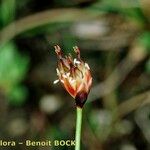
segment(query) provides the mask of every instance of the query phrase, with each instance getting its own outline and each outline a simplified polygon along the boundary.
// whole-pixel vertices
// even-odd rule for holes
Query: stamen
[[[58,79],[54,81],[53,84],[56,84],[60,81]]]
[[[65,78],[67,78],[67,76],[65,74],[61,75]]]
[[[66,73],[66,76],[69,77],[70,76],[70,72]]]
[[[88,64],[86,63],[85,62],[85,67],[90,70],[90,68]]]
[[[65,83],[63,82],[65,81],[61,80],[62,83]]]
[[[56,68],[57,75],[60,75],[60,72],[58,68]]]
[[[74,65],[76,64],[80,64],[82,63],[75,58],[74,61]]]
[[[80,61],[76,61],[76,64],[81,64],[81,62]]]
[[[74,64],[75,64],[77,60],[76,61],[76,57],[74,60]]]
[[[71,76],[69,79],[69,83],[70,82],[73,80]]]
[[[71,84],[75,82],[75,80],[73,78],[70,82]]]

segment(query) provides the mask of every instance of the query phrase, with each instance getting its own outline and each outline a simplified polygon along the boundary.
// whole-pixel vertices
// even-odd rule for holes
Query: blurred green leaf
[[[73,46],[76,46],[77,44],[76,38],[72,36],[69,32],[63,34],[63,38],[64,52],[67,53],[71,53],[72,55],[75,54],[73,50]]]
[[[7,43],[2,49],[1,47],[0,54],[0,90],[1,88],[3,92],[4,90],[5,95],[6,95],[9,97],[13,96],[12,97],[13,100],[17,100],[20,97],[20,99],[23,92],[22,91],[24,90],[19,89],[18,85],[24,78],[28,68],[29,61],[28,57],[22,56],[19,54],[17,49],[13,43]],[[17,89],[18,89],[18,93],[20,90],[20,95],[17,93]],[[17,88],[15,87],[17,86]]]
[[[135,8],[130,7],[132,8],[127,8],[121,9],[121,13],[128,18],[133,19],[131,20],[136,21],[140,24],[142,24],[146,23],[147,20],[146,19],[140,7],[133,7]]]
[[[147,48],[148,52],[150,52],[150,32],[146,31],[148,32],[145,32],[139,37],[138,42],[143,45],[143,46]]]
[[[117,13],[133,20],[136,21],[141,24],[146,22],[147,21],[145,16],[144,16],[143,12],[141,8],[141,6],[138,0],[133,1],[127,0],[128,1],[114,0],[99,0],[99,1],[93,4],[90,8],[95,11],[95,10],[100,11],[106,13]]]
[[[25,101],[25,100],[27,93],[27,89],[25,87],[21,86],[16,86],[18,87],[14,87],[11,91],[9,95],[9,100],[10,104],[17,106],[18,106],[22,105]]]
[[[7,25],[9,23],[14,20],[15,16],[16,2],[15,1],[17,0],[2,0],[2,2],[0,6],[0,24],[3,26]]]
[[[146,63],[146,72],[150,74],[150,57],[149,59]]]
[[[99,1],[93,4],[90,8],[95,11],[95,10],[102,11],[107,12],[105,13],[110,12],[117,12],[119,9],[119,3],[121,3],[117,0],[111,0],[107,1],[103,0],[101,1],[99,0]]]

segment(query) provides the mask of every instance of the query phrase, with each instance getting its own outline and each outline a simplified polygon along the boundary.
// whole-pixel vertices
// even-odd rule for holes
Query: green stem
[[[80,150],[80,144],[81,136],[81,132],[82,118],[82,108],[77,107],[76,114],[76,131],[75,140],[76,142],[75,146],[75,150]]]

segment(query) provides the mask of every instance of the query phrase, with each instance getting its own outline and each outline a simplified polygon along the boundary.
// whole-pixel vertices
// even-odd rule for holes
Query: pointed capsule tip
[[[78,59],[80,59],[80,51],[78,47],[79,46],[74,46],[73,48],[75,52],[77,55]]]
[[[73,47],[73,48],[75,52],[78,52],[79,50],[80,49],[76,46]]]
[[[62,58],[62,53],[61,49],[59,45],[55,45],[55,47],[54,45],[55,51],[59,59]]]

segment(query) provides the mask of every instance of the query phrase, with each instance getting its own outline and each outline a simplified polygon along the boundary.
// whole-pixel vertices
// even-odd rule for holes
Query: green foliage
[[[19,54],[17,49],[14,43],[9,43],[7,44],[1,48],[0,53],[0,88],[4,95],[7,96],[8,101],[9,99],[10,104],[17,105],[17,106],[22,104],[24,101],[27,94],[27,92],[26,88],[21,85],[20,84],[20,83],[24,78],[27,71],[29,61],[27,57],[24,57]],[[0,28],[2,28],[13,21],[15,17],[16,5],[16,0],[2,0],[2,2],[0,6]]]
[[[146,63],[146,72],[150,74],[150,57],[149,59]]]
[[[97,10],[105,13],[117,13],[129,19],[132,19],[132,21],[136,21],[141,24],[145,23],[146,21],[146,19],[142,11],[139,3],[138,0],[133,1],[129,1],[129,0],[128,1],[112,0],[101,0],[103,1],[99,1],[94,4],[90,7],[93,11]]]
[[[2,2],[0,6],[0,23],[1,27],[5,26],[6,25],[12,21],[14,20],[15,14],[16,5],[15,0],[2,0]]]
[[[8,43],[10,44],[6,44],[0,51],[0,90],[1,88],[3,92],[4,90],[5,95],[7,95],[9,100],[15,105],[21,104],[23,102],[26,95],[26,91],[25,88],[20,85],[20,83],[24,78],[27,71],[29,60],[27,57],[23,56],[22,56],[18,53],[17,49],[13,43]]]
[[[143,33],[142,34],[139,38],[139,43],[142,44],[146,49],[147,47],[148,52],[150,52],[150,32],[146,31]]]
[[[126,8],[121,10],[121,13],[126,17],[130,19],[132,19],[132,21],[137,21],[137,23],[142,24],[143,24],[147,21],[140,7],[137,7],[133,8]]]
[[[27,95],[27,91],[26,87],[19,85],[15,87],[13,87],[13,88],[10,92],[10,94],[9,94],[11,97],[9,99],[10,104],[18,106],[22,105],[25,101],[26,95]]]
[[[63,36],[63,42],[62,40],[64,47],[64,52],[67,53],[71,53],[72,55],[75,54],[73,50],[72,46],[76,46],[77,45],[77,41],[76,41],[75,37],[74,37],[68,32],[66,33],[64,33]]]

